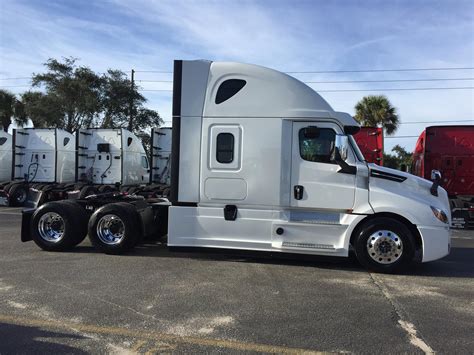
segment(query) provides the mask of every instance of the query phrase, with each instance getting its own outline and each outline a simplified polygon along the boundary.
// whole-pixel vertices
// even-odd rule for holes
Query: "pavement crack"
[[[42,277],[38,277],[38,279],[42,280],[42,281],[54,286],[63,288],[77,293],[97,300],[106,304],[117,307],[121,309],[125,309],[130,311],[141,316],[147,317],[152,319],[156,321],[160,321],[155,316],[148,314],[143,313],[133,308],[126,306],[121,305],[104,299],[100,297],[95,296],[83,291],[75,289],[66,285],[54,282],[46,279]]]
[[[395,313],[398,318],[397,322],[400,327],[406,332],[409,338],[412,345],[418,348],[426,354],[434,354],[435,352],[427,343],[423,338],[423,337],[415,327],[413,323],[408,320],[409,318],[406,311],[405,312],[401,305],[396,302],[392,296],[387,288],[380,279],[373,274],[369,272],[369,276],[375,285],[381,292],[393,308]]]

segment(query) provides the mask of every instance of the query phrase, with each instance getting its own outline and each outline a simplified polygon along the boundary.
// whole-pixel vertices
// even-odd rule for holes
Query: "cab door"
[[[348,210],[353,208],[355,197],[355,190],[356,174],[342,173],[340,167],[332,158],[335,142],[336,133],[341,133],[339,127],[332,123],[306,122],[293,122],[292,135],[292,160],[291,183],[291,207],[325,210]],[[353,152],[349,149],[347,164],[355,165]]]

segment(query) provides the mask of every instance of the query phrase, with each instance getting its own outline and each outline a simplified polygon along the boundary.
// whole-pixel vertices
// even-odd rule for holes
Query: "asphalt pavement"
[[[0,354],[21,353],[150,353],[283,353],[326,352],[377,353],[474,353],[474,231],[453,231],[451,255],[441,260],[420,265],[403,275],[387,275],[368,273],[350,258],[297,257],[284,258],[262,253],[242,254],[202,250],[192,252],[171,251],[158,242],[144,244],[128,255],[112,256],[96,252],[87,240],[71,252],[55,253],[42,251],[32,242],[20,243],[20,208],[0,208]]]

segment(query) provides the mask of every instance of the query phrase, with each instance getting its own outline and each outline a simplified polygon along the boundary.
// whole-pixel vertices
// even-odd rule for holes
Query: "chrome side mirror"
[[[441,174],[439,170],[433,169],[431,172],[431,180],[433,181],[437,181],[441,180]]]
[[[344,135],[336,134],[335,139],[335,161],[344,161],[347,159],[349,146],[349,141],[348,136]]]

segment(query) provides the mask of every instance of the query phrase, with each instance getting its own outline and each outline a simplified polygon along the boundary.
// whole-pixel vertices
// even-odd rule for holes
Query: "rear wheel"
[[[104,206],[98,209],[92,216],[89,222],[88,230],[88,234],[92,244],[99,250],[108,254],[121,254],[135,247],[141,241],[141,222],[140,217],[136,209],[133,205],[126,203],[112,203]]]
[[[355,238],[354,246],[357,258],[361,264],[370,270],[385,273],[391,273],[403,270],[412,262],[414,256],[415,250],[414,236],[407,226],[397,220],[389,218],[382,217],[368,221],[359,229]]]
[[[87,232],[87,214],[83,208],[73,201],[60,201],[47,203],[36,210],[32,217],[31,227],[33,240],[38,246],[44,250],[51,251],[63,251],[71,248],[83,241]]]
[[[15,184],[10,187],[9,192],[9,196],[10,206],[17,207],[23,206],[27,200],[28,196],[28,186],[24,184]]]

